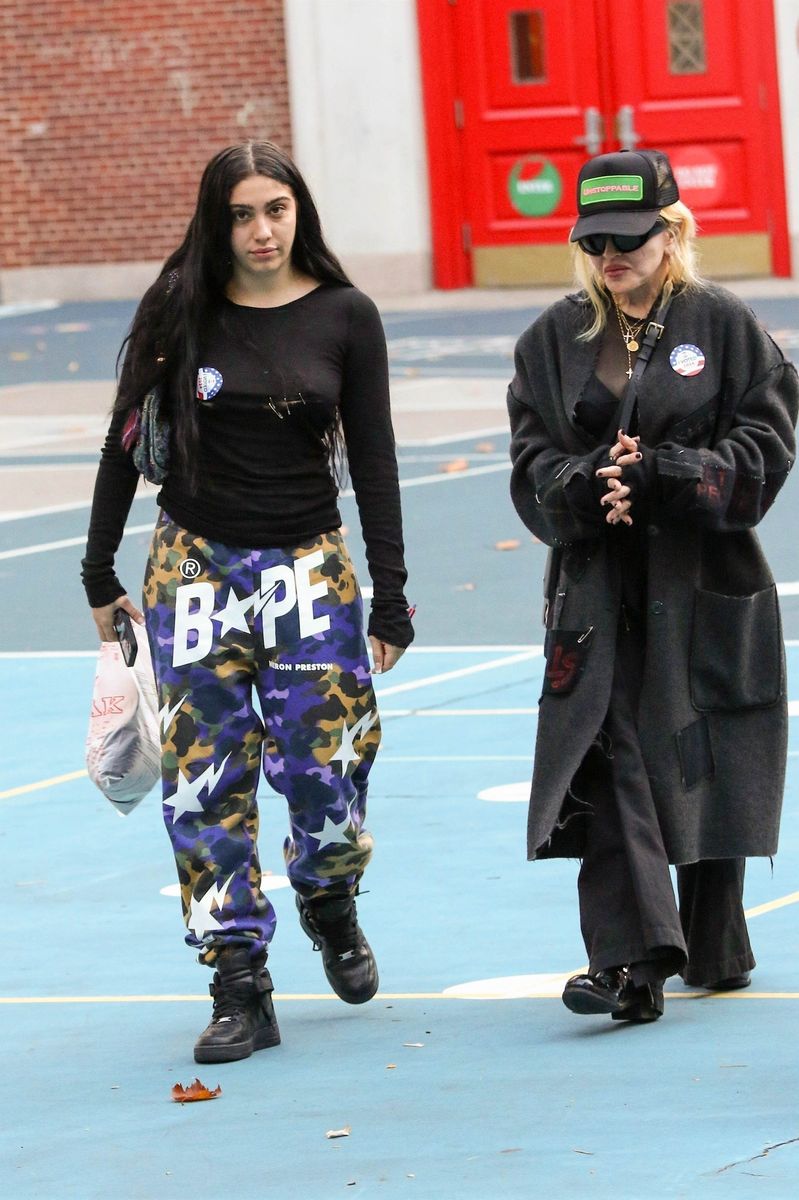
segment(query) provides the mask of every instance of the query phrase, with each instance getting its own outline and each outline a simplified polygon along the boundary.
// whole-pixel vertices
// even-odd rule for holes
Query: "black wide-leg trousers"
[[[571,790],[585,822],[585,846],[578,882],[581,927],[592,973],[617,966],[630,966],[634,985],[658,984],[677,972],[691,985],[706,986],[753,968],[754,963],[743,911],[744,860],[706,860],[677,868],[679,911],[677,906],[663,838],[639,742],[636,721],[644,658],[642,633],[623,627],[619,633],[610,704],[602,729],[575,776]]]

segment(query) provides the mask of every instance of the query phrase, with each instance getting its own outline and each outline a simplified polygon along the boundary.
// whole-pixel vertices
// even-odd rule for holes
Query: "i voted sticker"
[[[198,370],[197,383],[197,400],[206,401],[212,399],[221,389],[223,382],[223,377],[217,370],[211,367],[202,367]]]
[[[697,375],[705,368],[705,356],[700,348],[692,344],[680,344],[672,350],[669,357],[670,364],[675,372],[684,377],[689,377]]]

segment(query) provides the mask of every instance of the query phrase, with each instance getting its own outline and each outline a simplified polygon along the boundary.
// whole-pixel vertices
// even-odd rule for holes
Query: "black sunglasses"
[[[666,223],[659,218],[648,231],[640,235],[611,234],[601,233],[591,234],[577,239],[578,244],[585,253],[591,256],[601,256],[605,251],[606,244],[609,238],[620,253],[630,253],[640,248],[650,239],[667,228]]]

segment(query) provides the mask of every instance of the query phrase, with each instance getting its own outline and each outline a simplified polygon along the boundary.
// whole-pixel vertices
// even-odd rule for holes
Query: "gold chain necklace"
[[[648,314],[638,322],[630,322],[614,299],[614,305],[621,334],[624,342],[627,355],[628,367],[626,373],[629,380],[632,376],[632,361],[631,354],[639,350],[638,337],[648,320]]]

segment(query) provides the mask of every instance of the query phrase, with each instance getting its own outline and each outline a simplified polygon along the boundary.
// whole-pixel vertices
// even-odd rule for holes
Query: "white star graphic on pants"
[[[254,599],[254,593],[240,599],[235,590],[231,585],[229,589],[225,607],[212,614],[211,619],[220,623],[219,636],[223,637],[230,629],[235,629],[241,632],[247,632],[249,628],[246,617],[247,610],[252,607]]]
[[[342,775],[346,774],[347,768],[351,763],[359,761],[361,755],[354,750],[354,743],[357,738],[363,737],[377,720],[377,712],[373,709],[358,720],[350,730],[345,721],[342,725],[340,747],[329,759],[329,763],[340,762]]]
[[[327,846],[333,844],[351,845],[353,840],[352,834],[346,831],[353,829],[349,810],[347,816],[338,824],[334,823],[326,813],[323,828],[316,832],[309,832],[308,836],[312,837],[318,841],[320,851]]]
[[[198,795],[202,789],[206,787],[206,798],[210,798],[229,758],[230,752],[218,768],[212,764],[195,779],[190,781],[180,771],[176,790],[172,797],[165,799],[165,803],[173,806],[173,813],[172,820],[173,824],[187,812],[201,812],[204,806]]]
[[[209,931],[221,929],[222,925],[211,915],[211,907],[215,906],[217,910],[221,910],[226,892],[234,876],[232,873],[223,885],[212,885],[200,899],[192,895],[190,916],[187,925],[188,929],[200,936]]]

